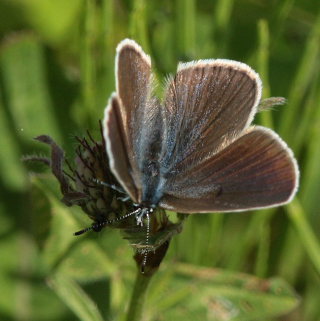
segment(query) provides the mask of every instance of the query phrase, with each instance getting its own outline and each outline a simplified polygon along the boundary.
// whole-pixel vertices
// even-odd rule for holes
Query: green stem
[[[127,316],[127,321],[139,321],[143,319],[141,317],[142,313],[144,304],[147,290],[149,283],[151,279],[152,275],[146,275],[141,273],[139,269],[138,270],[133,291]]]
[[[298,233],[300,240],[306,251],[318,274],[320,274],[320,244],[318,239],[311,226],[306,218],[306,214],[303,208],[297,198],[288,204],[286,208],[292,223]]]

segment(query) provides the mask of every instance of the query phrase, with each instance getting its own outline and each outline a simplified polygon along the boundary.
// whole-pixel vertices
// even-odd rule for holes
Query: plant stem
[[[141,321],[142,319],[141,317],[143,309],[145,299],[148,286],[152,276],[152,274],[146,275],[141,273],[139,269],[138,269],[134,287],[127,316],[127,321]]]

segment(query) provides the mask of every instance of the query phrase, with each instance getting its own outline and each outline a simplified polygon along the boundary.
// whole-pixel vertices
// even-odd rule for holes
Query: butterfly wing
[[[161,162],[162,175],[166,178],[163,197],[159,205],[167,209],[188,213],[222,211],[235,211],[273,206],[286,203],[296,191],[298,173],[296,164],[291,152],[276,134],[269,130],[259,127],[254,129],[248,127],[252,121],[261,97],[261,81],[258,75],[248,66],[242,63],[219,59],[194,62],[180,65],[176,76],[168,84],[165,105],[165,132],[163,152]]]
[[[156,187],[158,179],[157,170],[157,166],[154,165],[162,146],[160,142],[162,129],[162,112],[160,104],[157,99],[153,97],[153,81],[151,71],[151,62],[150,57],[145,54],[140,46],[132,40],[125,39],[117,46],[116,67],[116,93],[111,100],[112,103],[108,105],[105,112],[104,127],[104,135],[107,145],[108,153],[110,160],[110,167],[113,173],[135,203],[141,203],[141,199],[148,197],[142,195],[145,191],[152,192]]]
[[[138,192],[132,176],[132,170],[127,151],[126,137],[123,120],[121,116],[121,102],[116,94],[114,92],[110,99],[107,107],[105,111],[104,123],[104,136],[106,143],[109,160],[110,169],[118,181],[123,187],[132,199],[136,200],[138,196]]]
[[[177,75],[168,83],[165,102],[165,127],[163,157],[161,161],[163,165],[163,170],[172,173],[178,169],[179,175],[183,175],[183,169],[191,167],[223,149],[234,140],[251,124],[261,97],[261,81],[257,73],[245,64],[228,60],[218,59],[216,60],[203,60],[179,65]]]
[[[277,206],[289,202],[297,191],[299,171],[296,162],[291,151],[281,139],[272,131],[263,127],[250,127],[244,134],[218,153],[193,167],[192,170],[185,169],[185,175],[178,175],[168,180],[166,193],[159,205],[163,208],[186,213],[204,212],[237,211]]]

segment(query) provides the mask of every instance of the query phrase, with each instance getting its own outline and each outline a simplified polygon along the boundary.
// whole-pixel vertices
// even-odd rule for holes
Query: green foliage
[[[26,165],[20,160],[22,155],[33,153],[43,154],[49,151],[31,140],[34,136],[45,134],[52,136],[67,151],[67,157],[72,163],[75,134],[84,135],[87,128],[98,138],[98,120],[102,118],[106,102],[114,87],[114,57],[116,44],[125,37],[132,37],[151,55],[157,77],[162,84],[166,74],[175,72],[177,62],[206,58],[228,58],[246,62],[260,73],[264,84],[264,97],[277,96],[287,97],[287,104],[260,113],[254,121],[275,129],[295,152],[301,171],[301,186],[295,201],[283,208],[238,214],[194,215],[186,219],[183,232],[174,237],[165,261],[151,283],[145,305],[144,320],[268,320],[313,321],[319,318],[320,254],[319,236],[320,220],[319,190],[320,186],[320,4],[318,0],[233,1],[229,0],[206,1],[88,0],[0,0],[0,184],[1,192],[0,215],[0,319],[5,321],[102,320],[123,320],[133,286],[135,271],[131,249],[116,231],[109,229],[76,238],[71,234],[91,223],[78,208],[69,208],[60,202],[61,195],[51,174],[30,174],[32,170],[38,173],[44,169]]]
[[[162,291],[153,292],[149,298],[145,313],[152,320],[158,320],[156,316],[162,314],[169,320],[208,320],[212,321],[225,320],[247,321],[264,319],[282,314],[290,310],[296,306],[299,301],[290,287],[282,281],[278,279],[261,280],[256,277],[238,273],[229,272],[222,270],[189,265],[178,263],[174,268],[174,282],[171,282],[172,274],[167,278],[160,274],[157,277],[156,283],[166,282],[162,286]]]
[[[80,320],[87,321],[104,321],[98,310],[95,304],[87,295],[81,288],[78,284],[66,277],[61,274],[56,274],[51,277],[48,281],[49,286],[53,289],[65,304],[77,315]]]

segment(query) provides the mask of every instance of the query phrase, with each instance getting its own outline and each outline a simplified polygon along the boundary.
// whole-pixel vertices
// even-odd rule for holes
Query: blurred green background
[[[275,129],[294,151],[300,165],[301,177],[299,193],[292,204],[281,208],[248,213],[192,216],[186,222],[183,232],[174,239],[148,294],[144,320],[260,320],[311,321],[320,320],[320,248],[319,244],[320,212],[319,194],[320,186],[320,0],[226,0],[206,1],[184,0],[165,1],[131,0],[0,0],[0,198],[0,321],[20,320],[122,320],[131,293],[135,270],[131,249],[116,231],[106,229],[77,238],[73,237],[72,232],[91,224],[80,210],[63,206],[57,182],[45,168],[34,168],[21,162],[22,154],[46,154],[50,151],[31,139],[37,135],[50,134],[65,150],[71,163],[74,156],[75,134],[84,136],[87,129],[99,138],[98,120],[102,118],[107,99],[114,88],[114,57],[116,44],[126,37],[134,38],[153,59],[153,67],[160,81],[169,73],[175,73],[177,62],[208,58],[227,58],[246,62],[261,74],[264,85],[263,97],[282,96],[288,99],[287,105],[260,113],[254,121]],[[272,277],[281,278],[272,280],[270,293],[264,293],[262,280]],[[260,285],[250,288],[249,283]],[[32,170],[42,173],[35,175]]]

